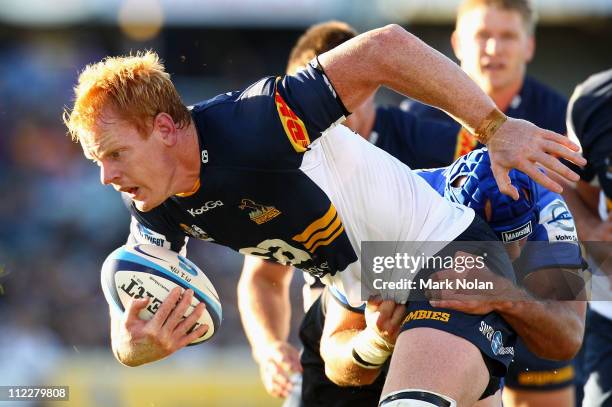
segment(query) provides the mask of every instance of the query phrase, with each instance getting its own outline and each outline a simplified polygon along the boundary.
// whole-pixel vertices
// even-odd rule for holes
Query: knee
[[[442,394],[420,389],[406,389],[394,392],[387,395],[379,402],[379,407],[456,407],[457,405],[455,400]]]

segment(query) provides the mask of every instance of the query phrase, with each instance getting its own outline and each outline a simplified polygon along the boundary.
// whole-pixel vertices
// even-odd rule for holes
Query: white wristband
[[[386,361],[393,351],[394,345],[383,338],[374,328],[366,327],[367,328],[354,337],[352,341],[353,346],[352,353],[354,363],[363,368],[370,369],[377,369]]]

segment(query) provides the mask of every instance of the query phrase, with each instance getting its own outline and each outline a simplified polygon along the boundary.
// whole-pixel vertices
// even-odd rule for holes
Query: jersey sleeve
[[[538,270],[545,269],[555,269],[562,268],[584,270],[586,264],[581,254],[574,219],[565,202],[560,195],[542,189],[543,193],[540,198],[539,213],[539,221],[521,253],[518,264],[518,271],[522,278]]]
[[[328,286],[326,289],[328,290],[330,296],[336,301],[344,308],[352,312],[359,313],[365,313],[366,304],[365,302],[358,307],[351,306],[348,300],[345,295],[340,292],[339,290],[332,286]]]
[[[326,130],[333,125],[343,120],[349,113],[344,106],[329,80],[315,58],[306,68],[299,71],[293,76],[289,75],[276,80],[274,95],[276,106],[280,120],[294,147],[299,152],[305,151],[308,145],[319,137]]]
[[[130,200],[124,197],[124,201],[128,207],[131,213],[130,233],[127,242],[131,244],[141,243],[146,244],[152,244],[172,250],[186,257],[186,250],[188,238],[181,232],[171,227],[172,223],[166,217],[163,213],[163,204],[146,213],[138,211]]]

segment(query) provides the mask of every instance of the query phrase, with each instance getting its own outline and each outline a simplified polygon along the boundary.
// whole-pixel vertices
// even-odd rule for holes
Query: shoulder
[[[246,88],[242,90],[226,92],[227,93],[220,94],[210,99],[199,102],[191,107],[192,110],[196,115],[209,109],[228,107],[248,101],[250,102],[255,101],[256,97],[261,96],[272,96],[274,92],[275,77],[266,77],[259,80]]]

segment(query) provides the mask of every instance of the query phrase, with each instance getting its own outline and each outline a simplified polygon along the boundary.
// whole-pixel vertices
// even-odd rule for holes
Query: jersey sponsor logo
[[[532,222],[530,221],[525,224],[509,231],[502,232],[502,241],[505,243],[516,241],[521,239],[531,234],[532,232]]]
[[[483,321],[482,320],[480,325],[479,330],[491,344],[491,348],[494,355],[510,355],[514,356],[514,347],[510,346],[503,346],[503,335],[499,330],[495,330],[494,328]]]
[[[268,206],[255,203],[252,199],[241,199],[241,203],[238,207],[242,210],[249,210],[249,216],[252,221],[259,225],[269,221],[281,214],[281,211],[277,210],[274,206]]]
[[[457,139],[455,151],[454,160],[455,160],[464,155],[465,155],[473,150],[477,147],[478,143],[477,139],[464,128],[462,127],[457,135]]]
[[[212,241],[215,240],[211,238],[208,233],[196,225],[189,226],[180,222],[180,226],[183,231],[190,236],[191,236],[198,239],[208,241]]]
[[[292,239],[303,244],[306,249],[312,254],[320,246],[328,245],[334,241],[344,230],[342,223],[333,204],[330,204],[328,211],[320,218],[312,222],[302,233],[295,235]]]
[[[210,210],[220,206],[223,206],[223,203],[219,200],[215,201],[209,201],[207,202],[199,208],[197,209],[193,208],[188,210],[192,217],[195,217],[204,213]]]
[[[570,241],[577,242],[577,235],[574,220],[565,202],[560,199],[555,199],[544,207],[544,209],[540,211],[540,222],[546,230],[550,242],[561,241]]]
[[[411,312],[404,318],[403,324],[405,324],[415,320],[420,320],[424,319],[437,320],[446,323],[450,320],[451,314],[446,312],[427,310],[416,310]]]
[[[141,224],[136,222],[137,235],[143,239],[148,243],[153,244],[157,246],[164,247],[168,246],[164,235],[158,233],[151,230],[147,228]],[[142,241],[141,238],[137,240]]]
[[[310,141],[308,133],[304,124],[302,121],[290,108],[277,90],[275,92],[275,101],[280,120],[288,138],[295,151],[299,153],[306,151]]]

